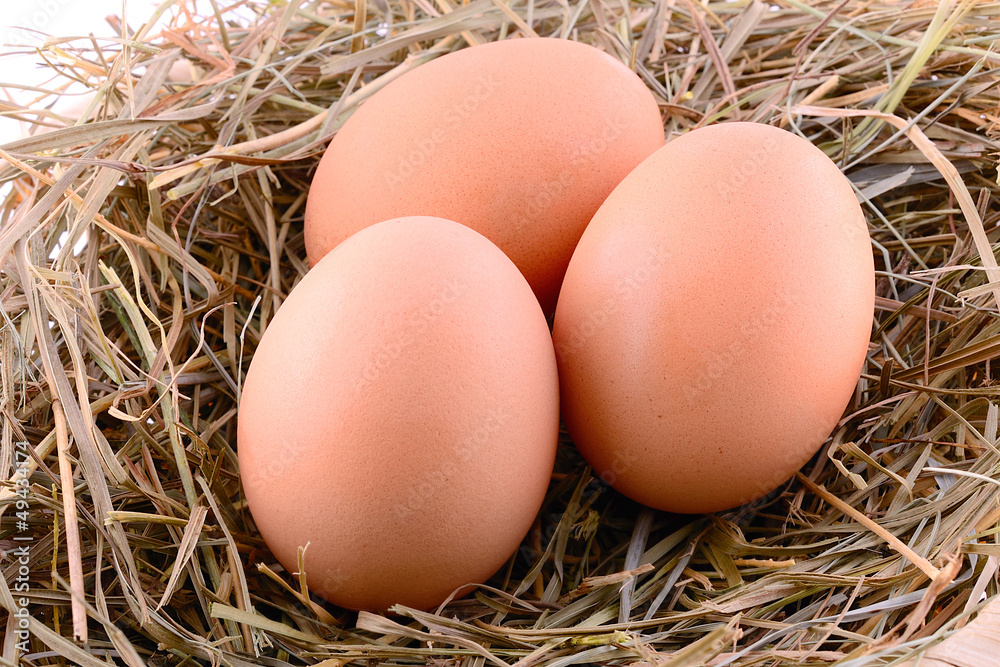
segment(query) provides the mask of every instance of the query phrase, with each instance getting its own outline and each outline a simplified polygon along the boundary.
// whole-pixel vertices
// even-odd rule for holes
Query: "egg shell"
[[[557,367],[546,321],[532,291],[510,260],[486,238],[454,221],[417,217],[383,222],[359,232],[318,263],[291,292],[267,328],[255,352],[243,388],[238,420],[238,455],[248,506],[265,542],[288,572],[297,572],[297,548],[308,544],[305,562],[310,590],[347,609],[383,610],[397,603],[424,609],[438,604],[458,587],[487,580],[516,549],[539,511],[553,468],[559,420]]]
[[[874,315],[874,264],[866,223],[850,184],[831,160],[802,137],[766,125],[734,122],[694,130],[673,140],[637,167],[612,193],[587,228],[570,263],[555,316],[553,333],[559,364],[564,419],[575,443],[599,476],[626,495],[653,508],[686,513],[710,512],[737,506],[764,495],[792,476],[820,447],[842,415],[853,394],[864,363]]]
[[[433,215],[458,221],[489,237],[515,262],[535,291],[546,312],[552,311],[566,266],[583,229],[609,193],[642,160],[664,144],[662,121],[655,99],[637,75],[619,61],[594,47],[567,40],[543,38],[494,42],[450,53],[405,73],[363,103],[333,138],[312,180],[305,215],[305,243],[312,264],[353,233],[380,220],[407,215]]]

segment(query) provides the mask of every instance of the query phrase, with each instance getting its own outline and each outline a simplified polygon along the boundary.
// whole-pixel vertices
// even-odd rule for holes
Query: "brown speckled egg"
[[[312,181],[305,216],[305,239],[309,261],[313,264],[354,232],[384,219],[410,215],[433,215],[455,220],[478,231],[498,245],[525,275],[547,313],[553,309],[566,266],[582,231],[608,194],[640,162],[664,144],[662,123],[656,100],[638,77],[618,60],[593,47],[564,39],[508,39],[450,53],[405,73],[363,103],[333,138]]]
[[[864,363],[874,314],[874,263],[865,219],[848,180],[819,149],[792,133],[761,124],[725,123],[693,131],[673,140],[641,164],[610,195],[584,233],[569,266],[557,308],[553,333],[559,365],[564,418],[574,441],[597,474],[622,493],[653,508],[686,513],[710,512],[734,507],[765,495],[793,475],[820,447],[848,406]]]
[[[419,608],[436,606],[459,587],[485,581],[511,556],[528,530],[543,500],[553,467],[559,420],[556,362],[545,318],[528,284],[507,257],[486,238],[457,222],[425,217],[385,221],[357,233],[318,263],[295,287],[268,326],[254,354],[243,388],[238,420],[238,450],[242,481],[251,513],[266,543],[288,572],[297,572],[297,548],[307,545],[305,564],[310,589],[346,609],[384,610],[397,603]]]

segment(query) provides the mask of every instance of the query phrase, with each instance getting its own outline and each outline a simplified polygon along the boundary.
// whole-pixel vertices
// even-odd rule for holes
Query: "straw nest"
[[[216,3],[165,2],[166,30],[112,20],[122,39],[50,39],[36,52],[53,77],[26,108],[0,101],[3,113],[36,126],[28,137],[2,147],[0,230],[0,377],[4,642],[2,662],[151,665],[453,664],[558,666],[590,663],[680,665],[891,665],[929,656],[957,665],[997,665],[997,632],[980,610],[996,594],[1000,541],[997,357],[1000,353],[997,184],[994,157],[1000,145],[1000,56],[991,50],[1000,34],[1000,3],[744,0],[706,4],[692,1],[506,0],[289,1],[244,1],[228,8]],[[448,51],[487,41],[537,36],[561,36],[594,44],[634,67],[660,101],[668,137],[708,123],[737,119],[776,124],[803,135],[830,155],[853,180],[866,209],[878,275],[878,310],[868,358],[855,400],[823,449],[792,481],[754,505],[711,516],[677,516],[643,510],[601,483],[564,438],[546,503],[518,554],[476,595],[431,612],[396,607],[392,615],[346,613],[308,594],[306,578],[280,569],[256,532],[240,491],[234,419],[241,382],[262,330],[305,270],[301,219],[309,180],[325,144],[354,110],[388,81]],[[79,122],[50,108],[73,81],[90,89]],[[733,290],[746,278],[733,266]]]

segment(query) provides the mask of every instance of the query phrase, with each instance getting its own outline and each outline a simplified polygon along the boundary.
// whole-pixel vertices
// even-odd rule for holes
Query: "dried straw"
[[[1000,546],[999,393],[990,363],[1000,352],[996,153],[1000,150],[1000,3],[971,1],[779,0],[611,2],[607,0],[453,0],[237,2],[232,6],[176,0],[159,8],[169,26],[161,31],[112,19],[121,39],[50,39],[36,52],[53,76],[25,105],[3,102],[0,112],[34,126],[30,137],[0,147],[0,423],[4,628],[2,663],[108,665],[441,664],[547,666],[598,663],[665,665],[867,665],[963,663],[956,656],[968,646],[993,647],[975,665],[997,664],[995,604]],[[784,487],[751,506],[712,516],[678,516],[643,511],[599,482],[565,439],[545,505],[521,550],[489,584],[433,613],[398,607],[392,616],[343,612],[309,595],[307,574],[284,572],[258,537],[240,490],[234,428],[239,387],[263,328],[305,270],[301,217],[310,175],[326,143],[353,111],[388,81],[446,52],[483,42],[538,35],[590,42],[634,67],[661,103],[668,137],[708,123],[737,119],[776,124],[809,138],[847,172],[866,208],[878,274],[878,318],[857,396],[821,453]],[[80,121],[49,110],[73,81],[92,91]],[[21,608],[31,637],[18,646]]]

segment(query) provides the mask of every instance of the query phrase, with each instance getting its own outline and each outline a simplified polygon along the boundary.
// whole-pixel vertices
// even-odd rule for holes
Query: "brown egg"
[[[382,610],[398,603],[424,609],[438,604],[459,587],[487,580],[515,551],[540,508],[553,469],[559,418],[556,362],[545,318],[527,283],[507,257],[487,239],[458,223],[435,218],[409,218],[383,222],[359,232],[318,263],[295,287],[266,329],[249,367],[239,408],[238,449],[242,480],[251,513],[266,543],[288,572],[297,572],[297,549],[309,544],[304,563],[310,589],[346,609]]]
[[[696,130],[673,140],[641,164],[613,192],[587,228],[570,263],[557,308],[553,332],[559,364],[564,418],[574,441],[600,477],[626,495],[653,508],[686,513],[710,512],[738,506],[766,494],[793,475],[820,447],[847,407],[863,367],[874,314],[874,265],[865,219],[848,181],[821,151],[799,136],[762,124],[727,123]]]
[[[332,140],[312,181],[305,216],[305,238],[308,257],[312,265],[352,233],[381,220],[407,215],[432,215],[452,219],[475,229],[497,244],[519,267],[548,313],[553,309],[563,275],[580,234],[608,194],[639,163],[663,144],[662,120],[655,99],[635,73],[603,51],[571,40],[547,39],[516,39],[486,44],[448,54],[408,72],[378,91],[355,112]]]

